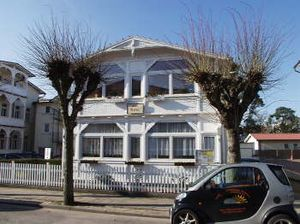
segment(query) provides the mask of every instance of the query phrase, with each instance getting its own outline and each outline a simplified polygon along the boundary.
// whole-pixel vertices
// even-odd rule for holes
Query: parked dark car
[[[293,207],[294,195],[291,185],[281,166],[270,164],[255,162],[226,165],[216,169],[196,181],[187,191],[180,194],[176,197],[175,202],[170,211],[171,219],[171,224],[192,224],[215,223],[235,223],[256,224],[260,223],[267,224],[275,224],[279,223],[290,224],[295,224],[299,223],[298,216]]]

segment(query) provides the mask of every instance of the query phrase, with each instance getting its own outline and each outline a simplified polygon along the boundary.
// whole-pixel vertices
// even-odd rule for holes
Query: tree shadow
[[[4,199],[0,199],[0,212],[5,212],[24,211],[28,211],[40,209],[43,207],[40,204],[40,202],[30,201],[18,200]]]

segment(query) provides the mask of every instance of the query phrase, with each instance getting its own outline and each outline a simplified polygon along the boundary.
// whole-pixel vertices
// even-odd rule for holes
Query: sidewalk
[[[62,205],[63,197],[62,191],[46,190],[10,187],[0,187],[0,203],[21,204],[26,204],[34,206],[39,206],[47,208],[54,208],[72,210],[85,211],[97,213],[101,213],[118,214],[148,217],[163,218],[167,218],[169,217],[168,213],[169,209],[173,202],[173,199],[168,198],[131,196],[124,196],[117,194],[75,193],[75,201],[77,202],[76,206],[66,206]]]

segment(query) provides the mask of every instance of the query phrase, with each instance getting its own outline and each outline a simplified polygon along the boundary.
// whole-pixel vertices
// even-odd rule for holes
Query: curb
[[[130,216],[143,217],[156,218],[165,219],[169,219],[169,216],[158,215],[148,214],[150,213],[144,214],[142,213],[137,211],[133,212],[134,211],[124,212],[120,211],[116,211],[116,208],[108,208],[110,209],[104,208],[103,210],[99,210],[90,208],[82,208],[74,206],[56,205],[54,205],[43,203],[32,201],[23,201],[5,198],[0,200],[0,204],[4,204],[17,205],[33,207],[40,208],[46,208],[62,210],[67,210],[83,212],[96,213],[104,214],[119,215]]]

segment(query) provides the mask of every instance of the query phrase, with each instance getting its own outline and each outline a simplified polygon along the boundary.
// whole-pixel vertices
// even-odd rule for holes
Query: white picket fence
[[[90,189],[104,191],[116,191],[139,192],[162,193],[178,193],[185,190],[188,186],[191,183],[203,175],[216,166],[215,165],[211,165],[192,167],[154,167],[148,166],[118,165],[110,166],[102,164],[78,164],[74,166],[74,189]],[[61,188],[63,185],[62,170],[60,165],[40,164],[31,164],[13,163],[0,163],[0,184],[38,186]]]

